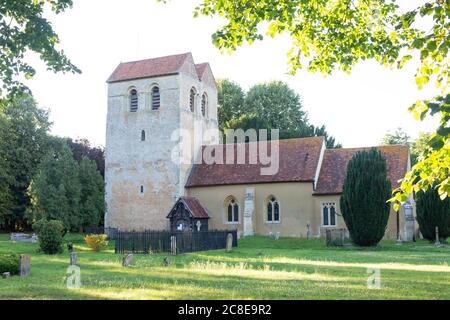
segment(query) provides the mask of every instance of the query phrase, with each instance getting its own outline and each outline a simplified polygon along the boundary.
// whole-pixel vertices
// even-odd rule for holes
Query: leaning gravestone
[[[77,265],[77,254],[76,252],[72,252],[70,255],[70,265]]]
[[[19,273],[21,277],[25,277],[29,275],[30,273],[30,267],[31,258],[30,256],[25,254],[21,254],[20,256],[19,263]]]
[[[226,252],[230,252],[232,251],[233,241],[233,237],[232,233],[228,233],[226,239]]]
[[[134,258],[133,254],[127,254],[123,257],[122,264],[123,267],[127,267],[133,264],[134,260]]]

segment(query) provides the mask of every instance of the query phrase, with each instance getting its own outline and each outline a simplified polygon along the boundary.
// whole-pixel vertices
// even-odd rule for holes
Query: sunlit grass
[[[106,251],[98,253],[91,252],[85,245],[81,236],[67,236],[65,240],[73,242],[81,271],[81,289],[70,289],[66,288],[66,272],[69,262],[69,253],[51,256],[38,253],[36,244],[16,243],[9,241],[7,235],[0,235],[0,251],[9,251],[32,254],[32,274],[26,278],[15,277],[0,280],[0,299],[450,299],[450,248],[436,248],[425,242],[397,246],[391,241],[382,242],[377,248],[327,248],[322,240],[306,240],[285,238],[278,240],[262,237],[245,238],[239,241],[239,246],[230,253],[220,250],[175,256],[168,256],[171,263],[167,267],[162,264],[165,254],[136,255],[133,267],[125,268],[121,266],[122,256],[114,254],[112,242]],[[371,289],[367,288],[368,268],[379,268],[381,273],[381,289]]]

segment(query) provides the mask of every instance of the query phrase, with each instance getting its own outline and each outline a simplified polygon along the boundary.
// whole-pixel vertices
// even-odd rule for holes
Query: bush
[[[38,234],[40,250],[47,254],[52,254],[61,253],[63,250],[62,242],[63,243],[64,226],[62,222],[58,220],[40,220],[33,225],[33,230]]]
[[[445,200],[441,200],[436,189],[434,188],[429,188],[426,192],[420,191],[416,194],[417,218],[420,231],[424,238],[431,241],[435,241],[435,228],[438,227],[440,241],[444,242],[450,235],[450,199],[448,196]]]
[[[84,239],[86,243],[94,252],[98,252],[104,249],[108,246],[107,235],[105,234],[89,234],[91,235],[86,235]]]
[[[391,196],[391,185],[387,177],[386,160],[376,148],[369,151],[357,152],[348,163],[347,172],[343,187],[343,192],[340,201],[340,205],[343,217],[349,231],[352,241],[356,244],[362,246],[372,246],[377,245],[384,235],[388,221],[390,209],[390,204],[386,202]]]
[[[18,274],[19,272],[19,255],[12,253],[0,253],[0,274],[1,274],[5,272],[9,272],[12,274],[10,275]]]

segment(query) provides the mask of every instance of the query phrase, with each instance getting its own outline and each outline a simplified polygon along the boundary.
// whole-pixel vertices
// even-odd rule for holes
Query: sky
[[[107,99],[107,87],[106,80],[120,62],[131,61],[192,51],[196,63],[209,62],[216,79],[227,78],[236,82],[246,89],[257,83],[278,80],[287,82],[302,98],[303,106],[312,124],[326,126],[328,132],[346,147],[374,146],[379,144],[386,132],[401,127],[413,138],[420,132],[433,132],[437,125],[437,118],[420,122],[415,120],[407,110],[412,103],[419,99],[432,97],[433,89],[418,90],[414,81],[415,68],[412,62],[400,71],[387,69],[372,62],[359,63],[349,75],[338,72],[328,77],[303,71],[294,76],[287,75],[288,67],[286,54],[290,47],[289,38],[285,36],[245,45],[232,54],[221,54],[211,41],[211,35],[224,22],[219,19],[205,17],[193,18],[193,10],[200,1],[170,0],[166,5],[153,0],[74,0],[74,7],[59,15],[47,14],[61,40],[60,46],[74,64],[82,70],[82,74],[54,74],[36,57],[30,56],[31,63],[37,69],[37,76],[25,83],[31,88],[39,106],[51,110],[52,134],[77,138],[86,138],[96,145],[105,145]]]

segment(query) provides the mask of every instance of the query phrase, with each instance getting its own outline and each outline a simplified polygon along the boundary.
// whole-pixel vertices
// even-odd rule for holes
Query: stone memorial
[[[345,234],[345,230],[343,229],[327,229],[326,232],[326,245],[329,246],[343,246],[344,244]]]
[[[36,234],[28,235],[30,234],[20,233],[11,233],[10,236],[10,240],[13,241],[22,242],[37,243],[38,241],[38,237]]]
[[[67,242],[67,248],[68,252],[72,253],[73,251],[73,244],[69,242],[68,244]]]
[[[77,254],[76,252],[72,252],[70,255],[70,265],[77,265]]]
[[[274,239],[275,237],[275,240],[279,240],[280,236],[280,232],[276,232],[275,235]]]
[[[170,261],[168,257],[164,257],[163,261],[163,265],[167,267],[168,266],[170,265]]]
[[[403,205],[405,221],[404,232],[405,232],[404,237],[404,241],[415,241],[415,219],[413,213],[413,207],[409,201],[408,201]]]
[[[10,272],[4,272],[2,275],[2,277],[3,279],[10,278],[11,275]]]
[[[133,264],[134,260],[134,258],[133,254],[128,254],[124,255],[122,262],[122,266],[124,267],[128,267]]]
[[[30,255],[22,254],[20,255],[19,264],[19,274],[22,278],[23,277],[29,276],[31,267],[31,259]]]
[[[233,237],[232,233],[228,233],[226,239],[226,252],[230,252],[232,251],[233,243]]]
[[[243,235],[246,236],[250,236],[254,235],[253,219],[253,215],[255,206],[254,202],[255,200],[255,188],[246,188],[245,195],[244,211],[243,220]]]

